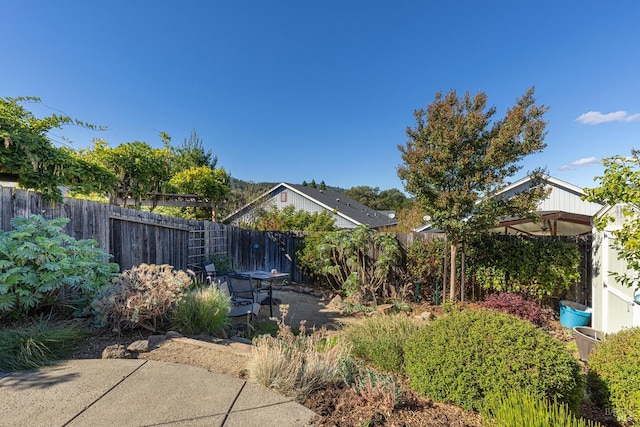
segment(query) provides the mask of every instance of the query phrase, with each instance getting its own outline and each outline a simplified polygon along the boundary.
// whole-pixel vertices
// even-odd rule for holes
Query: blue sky
[[[55,131],[52,139],[71,138],[74,148],[88,147],[95,136],[107,140],[111,146],[139,139],[160,148],[159,131],[167,131],[177,146],[195,129],[207,147],[218,157],[218,165],[243,181],[300,183],[313,180],[344,188],[363,185],[404,190],[396,171],[402,161],[397,146],[406,143],[405,127],[414,125],[413,111],[431,104],[437,91],[484,92],[500,118],[529,87],[535,86],[537,102],[550,106],[545,152],[528,158],[516,180],[535,167],[546,167],[551,175],[584,188],[594,185],[593,177],[603,172],[600,159],[640,148],[640,2],[634,0],[604,1],[377,1],[373,0],[279,1],[94,1],[2,0],[0,96],[39,96],[45,106],[27,106],[38,115],[60,113],[110,128],[102,133],[70,127]]]

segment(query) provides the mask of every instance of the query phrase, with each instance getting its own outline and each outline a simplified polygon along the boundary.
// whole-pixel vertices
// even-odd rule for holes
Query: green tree
[[[375,208],[378,210],[392,210],[399,211],[406,208],[410,207],[412,203],[400,190],[396,189],[389,189],[387,190],[382,190],[378,195],[378,206]]]
[[[344,192],[345,195],[359,202],[360,203],[373,209],[377,209],[377,203],[379,192],[380,191],[378,187],[360,186],[356,186],[346,190]]]
[[[169,182],[174,187],[184,194],[194,194],[204,196],[208,198],[211,204],[209,217],[215,223],[217,219],[218,205],[226,199],[230,192],[229,176],[223,168],[214,169],[203,165],[203,166],[186,169],[174,175]]]
[[[456,265],[457,249],[467,235],[495,225],[500,217],[530,214],[539,199],[545,195],[545,189],[538,184],[542,171],[534,171],[531,187],[508,199],[493,196],[508,184],[506,180],[522,168],[518,163],[527,155],[543,151],[546,121],[542,118],[548,107],[535,105],[534,89],[530,88],[506,113],[503,119],[492,121],[496,107],[486,109],[487,97],[482,91],[472,96],[467,92],[462,99],[452,90],[445,96],[438,92],[433,103],[426,110],[421,109],[414,112],[416,123],[415,128],[407,128],[408,139],[406,146],[398,145],[404,163],[398,169],[398,175],[405,183],[405,189],[414,196],[430,217],[432,224],[446,232],[450,246],[451,259],[450,298],[454,301],[456,294]]]
[[[37,118],[20,104],[27,102],[40,102],[39,98],[31,97],[7,98],[0,98],[0,172],[18,175],[18,184],[22,187],[39,191],[45,199],[61,201],[62,197],[60,186],[67,186],[71,191],[105,193],[116,178],[107,170],[75,156],[72,149],[53,147],[47,133],[55,128],[60,128],[64,125],[72,124],[98,130],[96,126],[72,119],[68,116],[53,115],[43,118]]]
[[[416,229],[424,224],[424,219],[426,213],[420,203],[407,199],[408,206],[397,211],[396,216],[398,223],[397,225],[392,227],[395,232],[412,233]]]
[[[191,133],[189,139],[184,139],[182,144],[178,147],[174,149],[174,154],[172,162],[172,174],[176,174],[183,171],[193,168],[197,168],[206,166],[213,170],[216,170],[217,161],[217,157],[212,155],[211,150],[205,150],[203,146],[203,142],[194,128]]]
[[[344,194],[364,205],[376,210],[393,210],[398,211],[407,208],[411,205],[411,201],[398,189],[391,189],[380,191],[378,187],[358,186],[345,190]]]
[[[149,193],[158,192],[163,193],[170,178],[170,166],[172,153],[168,148],[156,149],[151,147],[145,142],[136,141],[121,144],[114,148],[110,148],[107,142],[103,140],[94,140],[93,149],[79,151],[83,158],[109,170],[116,176],[117,180],[109,190],[110,202],[115,205],[118,198],[123,198],[126,204],[128,199],[132,199],[135,207],[140,208],[143,200],[149,197]]]
[[[612,206],[622,203],[622,211],[624,220],[621,228],[614,231],[614,246],[618,253],[619,258],[625,260],[627,264],[627,268],[636,274],[640,273],[640,217],[637,210],[640,206],[640,151],[632,150],[631,157],[614,156],[602,160],[605,167],[604,175],[594,178],[600,183],[598,187],[585,189],[585,200],[592,202],[596,202]],[[610,274],[626,286],[632,286],[637,279],[627,274],[612,272]],[[615,217],[608,215],[595,219],[595,225],[602,230],[610,222],[615,222]]]

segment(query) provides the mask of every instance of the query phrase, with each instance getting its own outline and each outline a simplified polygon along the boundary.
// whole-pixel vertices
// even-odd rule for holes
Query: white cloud
[[[592,166],[601,164],[601,162],[598,158],[594,157],[589,157],[585,158],[581,158],[559,168],[563,171],[573,170],[579,167]]]
[[[608,122],[621,121],[625,122],[640,121],[640,113],[630,114],[625,111],[618,111],[604,114],[600,112],[596,111],[590,111],[581,115],[576,119],[579,123],[584,124],[594,125]]]

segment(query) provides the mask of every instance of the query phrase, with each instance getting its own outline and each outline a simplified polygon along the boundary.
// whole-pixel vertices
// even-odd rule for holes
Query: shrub
[[[386,315],[366,318],[356,323],[349,324],[343,331],[344,339],[353,345],[352,354],[370,362],[379,369],[386,371],[398,373],[403,372],[404,358],[403,346],[409,338],[419,327],[419,323],[405,315]]]
[[[569,354],[561,342],[538,329],[530,323],[501,312],[481,309],[477,310],[464,310],[438,319],[429,327],[420,329],[405,345],[405,366],[413,389],[437,401],[454,403],[466,409],[482,409],[485,397],[512,389],[528,392],[537,398],[547,398],[568,404],[572,410],[576,410],[581,400],[583,381],[579,364],[575,358]]]
[[[305,238],[304,246],[299,252],[298,257],[300,270],[305,274],[324,281],[335,289],[342,289],[347,296],[357,295],[374,302],[383,291],[394,266],[401,260],[401,253],[400,246],[394,235],[390,233],[380,233],[367,226],[360,226],[353,229],[314,234]],[[375,249],[378,254],[376,258],[371,257],[371,249]]]
[[[547,322],[547,317],[544,311],[538,303],[523,298],[522,296],[506,292],[501,292],[489,296],[483,301],[479,303],[479,306],[489,309],[494,309],[517,316],[532,323],[537,326],[544,326]]]
[[[431,298],[432,292],[435,292],[435,284],[438,279],[442,278],[445,252],[445,248],[444,239],[434,239],[432,240],[417,240],[413,242],[407,251],[406,256],[406,263],[408,272],[411,278],[419,280],[420,283],[425,285],[422,289],[422,293],[426,296],[428,288],[429,298]],[[417,301],[422,295],[415,295]],[[427,285],[434,284],[433,288]]]
[[[201,333],[206,333],[214,337],[230,323],[227,314],[229,307],[229,300],[214,286],[204,288],[196,289],[188,291],[177,303],[171,314],[171,321],[174,328],[186,335],[191,335]]]
[[[62,218],[47,220],[38,214],[28,217],[16,217],[11,220],[14,231],[0,231],[0,318],[22,318],[47,306],[54,305],[70,308],[78,315],[84,314],[83,309],[87,308],[97,291],[111,280],[113,273],[119,270],[118,264],[105,262],[111,257],[100,249],[97,242],[93,240],[77,240],[65,234],[63,229],[70,219]]]
[[[356,363],[353,357],[349,357],[342,360],[340,364],[340,373],[344,382],[362,402],[357,406],[379,405],[384,408],[389,412],[401,404],[405,398],[405,394],[395,377],[378,372],[373,369],[365,367],[364,362]]]
[[[620,421],[625,422],[630,419],[640,422],[640,328],[626,329],[612,335],[606,336],[601,344],[594,349],[589,355],[587,380],[588,390],[596,401],[609,409]]]
[[[538,237],[532,238],[521,236],[502,236],[491,234],[472,238],[466,247],[467,265],[467,274],[481,286],[486,289],[524,294],[536,298],[541,298],[549,295],[556,296],[576,282],[580,280],[580,269],[581,255],[576,245],[563,239],[542,239]]]
[[[74,350],[77,344],[88,336],[89,332],[76,326],[54,326],[41,318],[39,322],[24,328],[2,331],[0,333],[0,371],[10,372],[41,367],[52,363]]]
[[[328,342],[321,331],[306,336],[303,320],[299,335],[294,335],[290,327],[283,322],[289,310],[286,305],[280,305],[281,316],[278,335],[275,337],[264,335],[254,339],[253,354],[248,366],[249,378],[267,387],[277,390],[283,394],[301,397],[314,390],[340,381],[339,369],[341,360],[348,356],[349,347],[336,342],[334,346],[327,346]]]
[[[120,274],[111,285],[106,287],[94,301],[92,305],[97,313],[97,320],[104,325],[110,325],[119,332],[122,328],[129,328],[133,329],[139,326],[156,333],[158,321],[164,320],[192,282],[191,276],[184,272],[175,270],[169,265],[140,264]]]
[[[488,400],[487,405],[482,417],[493,427],[511,427],[516,426],[539,427],[594,427],[600,425],[594,422],[581,419],[572,414],[566,405],[534,397],[529,393],[523,393],[512,390],[503,395]]]

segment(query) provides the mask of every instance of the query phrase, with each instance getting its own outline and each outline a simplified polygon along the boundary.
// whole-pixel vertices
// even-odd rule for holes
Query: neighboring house
[[[336,227],[342,229],[355,228],[360,225],[366,225],[375,229],[397,224],[394,213],[387,211],[382,212],[374,210],[338,192],[282,182],[263,194],[253,201],[223,219],[223,222],[238,226],[243,223],[251,223],[255,218],[257,209],[262,207],[267,209],[271,206],[281,209],[291,205],[295,207],[296,211],[302,210],[311,213],[329,212],[334,216]]]
[[[501,219],[498,226],[487,231],[505,234],[530,235],[572,236],[592,233],[591,219],[603,206],[602,204],[581,200],[584,193],[581,188],[547,175],[544,179],[544,185],[551,190],[547,198],[539,202],[536,211],[539,219],[535,222],[528,218],[514,217]],[[508,198],[522,191],[530,186],[531,178],[526,177],[502,189],[495,197]],[[432,231],[431,224],[426,224],[415,231],[423,232]]]
[[[618,258],[618,253],[614,246],[614,231],[619,230],[624,222],[623,205],[604,206],[596,215],[596,217],[608,216],[613,218],[614,222],[609,222],[603,231],[593,228],[594,239],[592,249],[593,255],[592,270],[593,268],[592,297],[593,310],[592,319],[592,328],[607,333],[614,333],[624,328],[640,326],[640,304],[634,302],[634,295],[640,293],[638,281],[630,288],[618,282],[610,273],[630,273],[625,260]],[[640,214],[640,210],[634,206],[634,210]],[[633,273],[628,274],[633,277]]]

